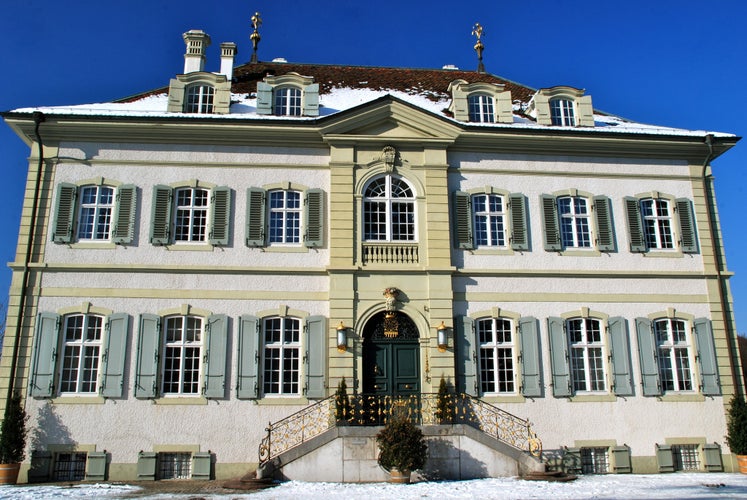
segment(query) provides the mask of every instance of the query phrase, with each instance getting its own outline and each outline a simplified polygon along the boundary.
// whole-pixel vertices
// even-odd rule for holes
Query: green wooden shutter
[[[52,452],[40,450],[32,450],[30,460],[30,466],[28,472],[28,483],[46,482],[50,480],[50,473],[52,470],[52,465],[53,457]]]
[[[151,244],[156,245],[166,245],[170,243],[171,211],[173,188],[163,185],[155,185],[153,191],[151,217],[150,240]]]
[[[260,188],[250,187],[247,191],[246,222],[246,238],[245,236],[246,245],[250,247],[257,247],[265,245],[265,215],[266,191]]]
[[[616,446],[611,449],[612,456],[613,470],[614,473],[632,473],[632,466],[630,448],[625,445],[621,446]]]
[[[302,91],[303,93],[303,116],[319,116],[319,83],[314,83],[304,87]]]
[[[541,195],[541,204],[543,217],[542,217],[544,233],[544,249],[547,251],[557,252],[562,250],[557,210],[556,197],[549,195]]]
[[[680,230],[680,235],[681,251],[684,253],[698,253],[698,243],[691,201],[688,199],[680,198],[675,201],[677,210]]]
[[[458,191],[453,194],[454,212],[454,232],[455,246],[460,249],[474,249],[473,236],[473,231],[471,205],[471,198],[469,193]]]
[[[615,251],[615,245],[614,228],[612,218],[612,213],[611,200],[605,196],[595,196],[593,199],[595,213],[597,249],[604,252],[611,252]]]
[[[697,357],[699,366],[701,383],[699,388],[704,395],[721,395],[714,340],[711,323],[707,318],[699,318],[694,320],[694,335],[696,339],[697,349]]]
[[[206,398],[221,398],[225,397],[228,330],[228,318],[222,314],[212,315],[208,318],[206,332],[206,352],[204,358],[206,361],[206,366],[204,370],[204,382],[203,393]]]
[[[512,249],[518,251],[529,251],[529,245],[528,218],[526,197],[522,194],[517,193],[513,193],[509,195],[511,227],[511,235],[510,244]]]
[[[138,455],[137,468],[137,480],[156,480],[157,453],[151,452],[140,451]]]
[[[43,312],[38,314],[37,319],[32,358],[32,369],[30,379],[30,393],[33,398],[51,398],[54,394],[54,381],[56,369],[60,324],[60,315]]]
[[[77,186],[73,184],[65,183],[60,183],[57,188],[56,204],[52,235],[52,241],[56,243],[70,243],[74,241],[74,236],[73,232],[75,223],[76,208]]]
[[[652,325],[650,320],[646,318],[636,318],[636,324],[639,360],[641,369],[641,380],[644,396],[658,396],[662,394],[659,371],[656,340],[652,329]]]
[[[521,317],[519,323],[520,357],[522,376],[521,391],[524,396],[529,397],[542,397],[543,393],[541,378],[538,323],[536,318],[532,317]]]
[[[137,352],[137,362],[134,392],[135,397],[144,399],[157,397],[158,392],[158,366],[160,342],[160,316],[149,314],[141,314]]]
[[[608,332],[610,340],[610,354],[612,362],[613,374],[613,390],[616,395],[621,396],[631,396],[634,394],[631,376],[632,373],[630,360],[629,337],[626,319],[622,317],[613,317],[608,320]]]
[[[259,349],[260,343],[259,320],[256,316],[242,315],[239,319],[238,357],[237,378],[237,395],[238,399],[256,399],[259,395],[258,368],[259,368]]]
[[[565,330],[565,323],[563,319],[558,317],[549,317],[547,321],[550,344],[551,358],[553,395],[556,397],[569,397],[572,395],[571,386],[571,381],[569,365],[568,346]]]
[[[656,454],[659,472],[675,472],[674,463],[674,459],[672,450],[670,445],[662,445],[656,444]]]
[[[646,242],[644,236],[640,208],[640,202],[637,198],[631,197],[625,197],[624,202],[626,210],[626,214],[629,240],[630,244],[630,251],[639,253],[647,250]]]
[[[137,187],[133,185],[124,185],[117,188],[116,203],[114,213],[114,227],[112,231],[112,242],[116,244],[128,244],[132,243],[134,239],[137,197]]]
[[[308,189],[305,194],[305,209],[304,213],[305,221],[304,220],[305,232],[304,243],[306,247],[314,248],[323,246],[324,226],[325,215],[324,206],[324,191],[320,189]]]
[[[720,446],[716,443],[707,443],[702,445],[705,469],[709,472],[723,472],[724,468],[723,469],[722,455]]]
[[[306,372],[306,397],[310,399],[322,399],[326,397],[326,391],[325,384],[326,380],[325,373],[326,355],[327,349],[326,318],[322,316],[311,316],[306,319],[305,329],[305,337],[304,341]]]
[[[121,398],[123,394],[125,365],[127,346],[127,341],[129,326],[129,315],[124,313],[111,314],[107,319],[106,328],[107,333],[102,368],[102,372],[100,392],[103,397],[112,398]]]
[[[261,81],[257,83],[257,97],[256,112],[260,115],[268,115],[272,114],[273,88],[271,85]]]
[[[93,451],[91,452],[87,452],[86,457],[86,463],[85,480],[90,481],[104,481],[106,478],[106,473],[107,453],[104,451]]]
[[[215,246],[228,246],[230,237],[230,228],[232,217],[232,193],[230,187],[221,186],[212,189],[209,243]]]
[[[478,396],[476,338],[474,327],[474,321],[470,318],[466,316],[459,316],[455,318],[456,336],[454,340],[455,346],[457,376],[456,385],[457,392],[474,396]]]
[[[192,468],[191,479],[196,480],[211,480],[212,457],[210,452],[195,452],[192,456]]]

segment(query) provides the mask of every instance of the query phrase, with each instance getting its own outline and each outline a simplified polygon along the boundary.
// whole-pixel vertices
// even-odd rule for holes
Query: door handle
[[[374,385],[374,389],[376,390],[380,389],[380,386],[378,385]]]

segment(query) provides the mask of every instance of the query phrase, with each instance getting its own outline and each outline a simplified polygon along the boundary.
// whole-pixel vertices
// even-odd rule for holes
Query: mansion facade
[[[2,113],[6,123],[30,146],[28,178],[15,261],[0,375],[2,394],[22,391],[32,430],[26,467],[29,481],[89,479],[230,478],[256,468],[267,426],[329,399],[344,379],[350,394],[398,399],[436,393],[443,378],[451,391],[527,420],[543,447],[536,459],[547,463],[578,456],[582,473],[734,470],[735,459],[725,442],[725,409],[734,393],[744,393],[726,266],[711,175],[711,162],[734,145],[738,137],[641,124],[596,111],[585,91],[563,86],[536,90],[488,73],[447,68],[433,70],[259,62],[234,66],[235,44],[221,44],[221,71],[204,70],[208,34],[195,30],[185,33],[185,68],[165,87],[112,103],[14,110]]]

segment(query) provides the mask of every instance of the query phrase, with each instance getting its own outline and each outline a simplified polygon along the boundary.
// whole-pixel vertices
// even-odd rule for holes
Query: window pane
[[[64,332],[61,361],[59,368],[59,389],[61,393],[95,394],[97,390],[97,382],[101,351],[101,342],[103,326],[103,317],[94,315],[72,315],[64,317]]]
[[[176,316],[166,318],[166,329],[165,344],[163,352],[163,390],[164,394],[190,395],[199,394],[199,390],[202,349],[201,343],[204,320],[200,317],[188,316]]]
[[[263,390],[265,394],[284,395],[298,395],[300,391],[300,347],[301,321],[295,318],[285,317],[268,318],[263,321],[264,343],[262,367],[263,373]]]
[[[77,234],[79,240],[108,240],[110,236],[111,225],[114,197],[114,189],[106,186],[87,186],[80,189],[80,196],[78,218],[78,227]]]

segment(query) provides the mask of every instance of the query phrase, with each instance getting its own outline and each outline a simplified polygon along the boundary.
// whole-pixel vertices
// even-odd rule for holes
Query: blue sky
[[[257,10],[263,16],[259,57],[262,61],[281,56],[292,62],[436,68],[450,63],[466,70],[477,66],[470,29],[476,21],[484,25],[484,61],[487,71],[535,88],[563,85],[585,88],[596,108],[640,122],[747,135],[747,35],[747,3],[743,0],[627,0],[539,0],[519,2],[476,0],[469,2],[383,0],[371,3],[335,1],[143,0],[112,2],[97,0],[12,0],[5,3],[0,24],[0,111],[32,106],[103,102],[168,85],[169,78],[182,71],[184,47],[180,34],[190,29],[202,29],[212,36],[206,70],[218,71],[218,45],[226,40],[238,43],[237,63],[247,62],[251,56],[250,17]],[[742,201],[747,193],[747,182],[742,172],[747,162],[747,140],[713,162],[717,197],[729,270],[737,274],[731,281],[739,332],[747,333],[747,253],[741,247],[747,244]],[[6,303],[11,273],[3,263],[13,262],[29,151],[4,123],[0,127],[0,154],[5,190],[0,198],[0,230],[7,236],[0,240],[0,302]]]

